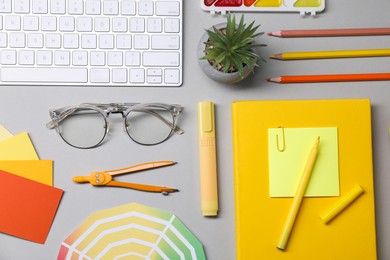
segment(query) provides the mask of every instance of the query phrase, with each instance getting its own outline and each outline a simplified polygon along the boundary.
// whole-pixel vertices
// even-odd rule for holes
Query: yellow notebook
[[[370,101],[366,99],[351,99],[349,100],[308,100],[274,101],[241,101],[233,103],[232,109],[234,165],[236,219],[236,238],[237,260],[264,259],[271,260],[278,259],[299,260],[314,259],[319,260],[376,259],[376,238],[373,175],[371,129],[371,114]],[[268,132],[270,128],[276,128],[281,126],[288,128],[313,128],[336,127],[338,136],[338,154],[339,196],[327,197],[304,197],[285,251],[278,250],[276,247],[292,202],[292,197],[270,197],[269,179]],[[365,192],[328,224],[324,224],[319,217],[342,197],[357,185],[361,185]],[[321,142],[318,155],[321,156]],[[289,145],[287,138],[284,144]]]

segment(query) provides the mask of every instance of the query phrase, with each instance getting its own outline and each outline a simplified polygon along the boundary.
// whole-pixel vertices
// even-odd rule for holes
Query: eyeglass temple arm
[[[61,115],[57,117],[48,122],[46,125],[47,128],[52,129],[56,127],[56,124],[60,123],[63,120],[70,115],[75,111],[78,109],[76,107],[65,112],[60,114]],[[54,112],[49,112],[52,113]]]
[[[184,132],[184,130],[183,130],[177,126],[175,126],[170,122],[163,117],[161,115],[150,109],[142,109],[143,111],[151,114],[158,118],[162,121],[168,126],[173,129],[176,134],[183,134]]]
[[[175,164],[176,164],[176,162],[170,161],[156,161],[154,162],[149,162],[135,165],[130,167],[114,170],[104,171],[107,173],[113,176],[124,174],[132,173],[145,170],[163,167],[168,166]]]

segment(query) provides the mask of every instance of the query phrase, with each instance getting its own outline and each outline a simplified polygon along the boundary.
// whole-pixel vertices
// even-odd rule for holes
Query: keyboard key
[[[75,29],[75,24],[74,17],[68,16],[62,16],[60,17],[59,18],[59,30],[63,32],[73,32]]]
[[[46,51],[40,50],[42,51],[37,51],[37,65],[52,65],[52,51]]]
[[[63,36],[63,47],[67,49],[77,49],[79,46],[79,34],[73,33],[65,33]]]
[[[149,35],[143,34],[138,34],[134,35],[134,49],[139,50],[147,50],[149,47]]]
[[[43,48],[43,34],[41,33],[31,33],[27,35],[27,47],[32,48]]]
[[[143,52],[143,65],[147,67],[153,67],[164,66],[171,67],[169,66],[175,67],[179,66],[179,52],[156,52],[147,51]]]
[[[128,20],[126,18],[122,17],[114,17],[112,20],[112,31],[115,32],[127,32],[127,28]]]
[[[32,82],[59,83],[86,83],[88,79],[88,73],[87,69],[83,68],[64,68],[42,67],[41,68],[31,67],[26,68],[22,67],[0,67],[1,82],[23,82],[28,83]]]
[[[88,52],[86,51],[74,51],[72,54],[72,64],[76,66],[84,66],[88,65]]]
[[[84,10],[83,7],[84,1],[80,0],[68,0],[68,14],[75,15],[79,15],[83,14]]]
[[[14,0],[14,9],[15,13],[29,13],[30,11],[30,4],[29,0]]]
[[[137,32],[140,33],[145,31],[145,22],[144,18],[130,18],[130,32],[137,33]]]
[[[19,53],[18,57],[18,61],[20,65],[34,65],[35,55],[34,56],[34,51],[30,50],[21,50]]]
[[[145,81],[145,74],[144,69],[140,68],[135,68],[133,69],[129,69],[129,79],[131,83],[144,83]]]
[[[61,48],[62,44],[61,43],[61,34],[57,33],[48,33],[47,35],[46,33],[45,42],[46,46],[44,47],[51,49],[56,49]]]
[[[57,21],[55,16],[42,16],[41,19],[41,27],[42,31],[56,31],[57,29]]]
[[[90,81],[93,83],[109,83],[110,79],[110,73],[109,69],[99,68],[92,68],[90,71]]]
[[[23,20],[23,30],[28,31],[38,31],[39,29],[39,20],[38,16],[25,16]]]
[[[55,65],[63,66],[67,66],[70,65],[70,52],[68,51],[55,51],[54,62]]]
[[[103,34],[99,35],[99,48],[102,49],[113,49],[114,47],[114,35],[110,34]]]
[[[157,1],[156,4],[156,15],[161,16],[179,16],[180,14],[180,3],[175,1],[166,1],[168,2],[162,1]]]
[[[77,19],[76,24],[77,22],[76,28],[78,32],[92,32],[92,18],[90,17],[77,17]]]
[[[123,50],[124,49],[131,49],[132,45],[131,44],[131,35],[129,34],[118,34],[116,37],[116,48],[119,49]]]
[[[97,15],[101,14],[101,1],[99,0],[86,0],[85,3],[86,14],[91,15]]]
[[[12,9],[12,0],[1,0],[0,3],[0,13],[11,13]]]
[[[1,56],[0,64],[5,65],[15,65],[16,63],[16,51],[14,50],[1,50],[1,53],[0,58]]]
[[[127,81],[127,69],[121,68],[116,68],[112,69],[112,82],[117,83],[126,83]]]
[[[115,15],[119,14],[119,2],[116,0],[107,0],[103,1],[103,14],[108,15]]]
[[[7,46],[7,33],[3,32],[0,32],[0,48],[6,48]]]
[[[150,1],[139,1],[139,9],[138,11],[139,15],[144,16],[152,16],[154,13],[154,2]]]
[[[47,14],[48,12],[48,0],[31,0],[32,4],[32,13],[37,14]]]
[[[81,48],[84,49],[96,49],[97,47],[97,38],[96,34],[85,34],[81,35]]]
[[[25,33],[21,32],[13,32],[9,34],[9,46],[12,48],[24,48],[26,44],[26,38]]]
[[[137,67],[141,65],[141,56],[140,52],[134,51],[130,51],[125,53],[125,65],[128,66],[133,66]]]
[[[162,83],[162,69],[147,69],[147,82],[150,83]]]
[[[180,46],[180,41],[179,36],[175,35],[152,35],[151,40],[151,48],[157,50],[178,50]]]
[[[96,17],[94,21],[94,27],[96,32],[109,32],[110,28],[110,19],[107,17]]]
[[[136,2],[133,0],[122,0],[121,3],[121,14],[124,15],[135,15],[136,13]]]
[[[17,15],[10,15],[5,17],[5,30],[12,31],[19,31],[21,28],[21,17]]]
[[[65,1],[67,0],[51,0],[50,3],[50,13],[53,14],[65,14],[66,10],[66,5]]]
[[[118,51],[111,51],[107,53],[107,64],[110,66],[122,66],[123,64],[123,53]]]
[[[163,22],[165,23],[164,28],[165,28],[165,32],[170,33],[179,33],[180,31],[180,20],[176,18],[168,18]]]
[[[106,56],[104,51],[92,51],[90,54],[90,64],[94,66],[102,66],[106,65],[105,60],[106,60]]]
[[[147,23],[147,31],[151,33],[158,33],[162,32],[162,19],[160,18],[148,18]]]
[[[180,82],[180,70],[176,69],[165,69],[164,74],[164,82],[170,84],[179,84]]]

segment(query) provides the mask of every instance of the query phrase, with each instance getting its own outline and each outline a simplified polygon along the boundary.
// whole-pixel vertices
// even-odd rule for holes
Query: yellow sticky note
[[[10,160],[6,161],[0,161],[0,170],[2,170],[19,176],[51,186],[53,186],[52,160]]]
[[[293,197],[308,156],[308,151],[310,151],[313,141],[319,136],[321,140],[317,159],[312,174],[310,181],[306,190],[305,196],[315,197],[328,196],[339,196],[339,174],[338,151],[338,132],[336,127],[325,127],[321,128],[284,128],[284,141],[283,140],[283,133],[281,128],[268,128],[268,135],[269,171],[270,193],[270,197]],[[277,147],[276,135],[279,139],[279,149],[281,149],[284,142],[284,151],[279,151]]]
[[[9,138],[13,136],[9,131],[0,124],[0,142]]]
[[[24,132],[19,134],[0,142],[0,160],[39,160],[39,158],[31,141],[31,140],[26,132]]]

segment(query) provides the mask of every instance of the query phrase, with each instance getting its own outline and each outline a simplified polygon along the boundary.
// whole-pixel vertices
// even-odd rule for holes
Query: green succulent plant
[[[239,23],[237,26],[235,16],[228,14],[227,17],[227,23],[226,28],[218,29],[215,27],[206,31],[209,38],[207,42],[205,42],[205,55],[200,59],[206,59],[217,69],[226,73],[238,71],[239,75],[243,78],[243,71],[245,66],[248,66],[251,72],[257,66],[259,60],[265,61],[262,57],[255,52],[253,48],[267,46],[263,44],[256,44],[254,39],[258,36],[263,34],[263,32],[256,32],[260,25],[254,26],[254,21],[247,26],[244,22],[244,16],[242,15]]]

